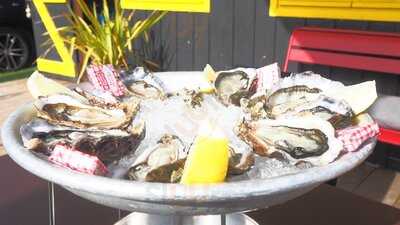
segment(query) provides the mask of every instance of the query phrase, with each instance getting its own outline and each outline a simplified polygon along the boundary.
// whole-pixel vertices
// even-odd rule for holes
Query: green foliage
[[[36,69],[36,67],[30,67],[32,68],[27,68],[16,71],[0,73],[0,82],[5,82],[20,79],[26,78],[30,76]]]
[[[113,13],[112,15],[106,0],[103,0],[103,9],[100,15],[96,11],[96,4],[91,9],[84,0],[76,0],[77,6],[82,10],[82,17],[78,15],[71,9],[66,17],[70,25],[58,28],[59,31],[64,41],[70,49],[71,54],[75,51],[80,52],[83,57],[81,70],[77,80],[80,81],[89,62],[96,64],[111,64],[120,69],[124,68],[128,70],[127,54],[135,54],[133,46],[135,42],[140,39],[148,40],[148,33],[149,29],[168,13],[164,11],[154,11],[148,15],[145,19],[135,21],[133,25],[131,24],[135,14],[135,11],[126,12],[125,10],[121,9],[119,0],[115,0]]]

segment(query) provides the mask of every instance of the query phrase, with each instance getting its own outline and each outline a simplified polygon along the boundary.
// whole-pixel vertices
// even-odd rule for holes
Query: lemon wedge
[[[216,80],[217,76],[217,74],[211,66],[212,65],[207,64],[204,69],[203,71],[205,75],[207,80],[212,83]]]
[[[79,98],[83,98],[83,97],[76,93],[59,83],[53,80],[47,78],[37,71],[36,71],[28,78],[27,83],[27,87],[31,95],[36,99],[40,97],[41,96],[46,96],[54,94],[67,94],[74,97]]]
[[[224,181],[227,173],[229,159],[228,140],[218,128],[212,126],[208,123],[201,128],[199,134],[196,138],[189,153],[187,160],[186,160],[181,181],[182,184],[190,185],[193,184],[202,184],[219,183]]]
[[[344,100],[349,104],[356,116],[357,115],[365,111],[374,103],[377,98],[376,84],[375,81],[367,81],[362,83],[354,85],[344,87],[339,89],[333,90],[328,91],[326,94],[331,97]]]
[[[201,92],[206,93],[211,93],[215,91],[214,87],[215,86],[211,84],[213,84],[217,76],[217,74],[212,67],[208,64],[207,64],[204,69],[203,72],[204,76],[207,81],[208,84],[207,85],[203,85],[200,89]]]

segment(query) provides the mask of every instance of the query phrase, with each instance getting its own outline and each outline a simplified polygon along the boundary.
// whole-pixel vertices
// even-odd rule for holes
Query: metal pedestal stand
[[[239,213],[237,214],[215,215],[197,216],[178,216],[170,215],[172,216],[154,215],[134,212],[130,214],[113,225],[138,225],[136,224],[145,225],[259,225],[253,219],[244,214]]]

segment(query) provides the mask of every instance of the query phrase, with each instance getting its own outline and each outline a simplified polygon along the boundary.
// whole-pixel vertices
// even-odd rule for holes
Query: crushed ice
[[[238,137],[234,131],[234,127],[243,119],[244,115],[243,111],[239,107],[233,106],[225,106],[217,101],[217,99],[210,95],[205,95],[201,107],[192,107],[184,101],[182,96],[173,96],[165,100],[147,100],[142,102],[139,114],[137,115],[136,119],[145,121],[146,127],[146,136],[137,149],[135,154],[124,158],[116,165],[111,165],[109,169],[112,171],[109,175],[115,178],[122,178],[138,155],[148,148],[155,145],[158,140],[165,134],[170,134],[177,135],[189,147],[193,141],[201,124],[206,120],[218,125],[228,138],[232,147],[238,152],[251,151],[251,148]],[[285,162],[276,159],[256,156],[256,161],[253,169],[242,175],[232,177],[227,181],[263,178],[268,178],[298,172],[300,169]]]

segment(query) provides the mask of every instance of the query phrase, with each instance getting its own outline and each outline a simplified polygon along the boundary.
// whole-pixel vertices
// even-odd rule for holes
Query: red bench
[[[307,64],[316,64],[337,67],[395,74],[400,75],[400,34],[347,30],[304,27],[294,30],[290,38],[283,71],[287,73],[289,62],[297,62]],[[379,141],[400,146],[400,131],[381,128],[381,133],[378,138]]]

